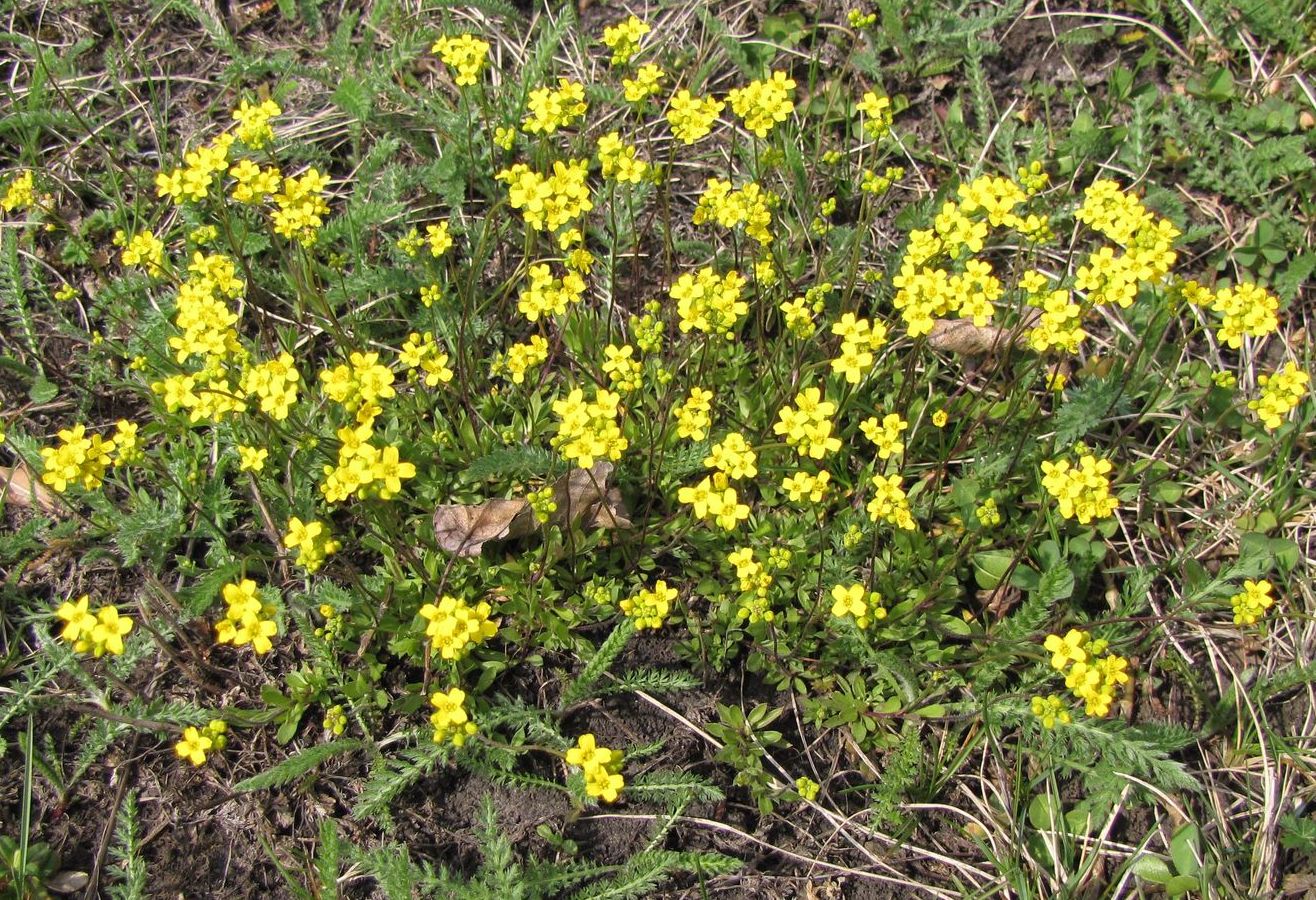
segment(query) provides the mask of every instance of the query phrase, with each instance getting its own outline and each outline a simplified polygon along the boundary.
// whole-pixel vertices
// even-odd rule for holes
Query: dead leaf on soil
[[[40,482],[39,478],[25,465],[21,463],[14,467],[0,467],[0,495],[6,500],[19,506],[34,508],[46,513],[55,513],[60,509],[60,505],[53,492]]]
[[[935,321],[932,330],[928,336],[928,343],[933,349],[968,356],[976,356],[995,352],[1007,345],[1010,340],[1008,331],[992,326],[977,326],[970,320],[947,320],[941,319]]]
[[[444,505],[437,508],[434,517],[434,529],[441,549],[463,557],[478,555],[486,542],[508,540],[527,536],[540,530],[540,524],[535,518],[529,502],[523,499],[493,499],[474,505]],[[609,483],[613,468],[611,462],[599,461],[589,470],[577,468],[557,480],[552,487],[557,508],[547,523],[564,528],[579,524],[586,528],[630,528],[631,523],[618,489]]]

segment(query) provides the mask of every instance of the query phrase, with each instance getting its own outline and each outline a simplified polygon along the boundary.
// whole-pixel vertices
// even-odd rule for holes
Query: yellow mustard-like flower
[[[451,742],[456,747],[462,746],[468,737],[475,734],[479,728],[471,720],[465,705],[467,697],[466,692],[455,687],[447,691],[437,691],[430,695],[430,703],[435,708],[429,719],[434,730],[433,739],[435,743]]]
[[[624,786],[624,779],[621,773],[623,758],[622,752],[598,745],[595,736],[591,733],[579,735],[576,746],[566,751],[565,758],[566,764],[583,769],[587,795],[610,803],[615,802]]]
[[[497,633],[499,622],[490,619],[491,608],[489,603],[482,601],[473,606],[451,596],[443,596],[437,604],[425,603],[418,614],[427,621],[426,634],[433,647],[443,659],[458,661],[465,657],[471,650],[493,638]]]
[[[1109,493],[1110,482],[1108,476],[1113,469],[1112,462],[1085,453],[1080,457],[1077,469],[1066,459],[1041,462],[1043,488],[1058,501],[1060,514],[1066,518],[1076,518],[1080,524],[1086,525],[1094,520],[1109,517],[1118,508],[1118,500]]]
[[[300,518],[293,516],[289,520],[284,540],[285,547],[290,550],[296,549],[298,553],[297,562],[305,568],[311,574],[319,568],[327,557],[341,548],[341,543],[332,538],[324,524],[318,521],[303,522]]]
[[[822,399],[820,388],[811,387],[797,394],[793,405],[787,405],[779,411],[778,420],[774,425],[774,433],[780,435],[802,457],[820,459],[840,449],[841,441],[832,434],[833,425],[832,418],[836,411],[836,404]]]
[[[536,231],[556,231],[593,208],[587,183],[588,160],[554,161],[552,175],[542,175],[519,163],[497,173],[496,179],[507,185],[509,206],[521,212],[527,225]]]
[[[711,404],[713,392],[694,386],[685,400],[676,410],[678,437],[698,441],[706,438],[711,424]]]
[[[496,368],[496,374],[502,374],[511,379],[514,384],[522,384],[526,379],[527,373],[532,369],[543,364],[548,359],[548,344],[546,339],[539,335],[532,335],[527,342],[514,344],[509,347]]]
[[[684,144],[690,145],[710,134],[713,124],[724,108],[725,104],[713,98],[696,98],[686,89],[681,89],[670,99],[666,116],[675,138]]]
[[[1057,694],[1051,694],[1046,697],[1034,696],[1031,700],[1030,707],[1034,716],[1038,718],[1044,728],[1051,730],[1058,724],[1069,724],[1072,720],[1071,714],[1065,706],[1063,698]]]
[[[460,87],[474,85],[487,62],[490,44],[472,34],[460,34],[455,36],[443,36],[434,43],[431,49],[453,73],[454,83]]]
[[[670,611],[672,602],[677,599],[678,591],[674,588],[669,588],[664,580],[657,580],[652,589],[642,589],[633,596],[620,601],[619,607],[624,614],[633,620],[637,629],[651,628],[656,629],[662,626]]]
[[[636,72],[634,78],[623,78],[622,83],[625,100],[632,104],[638,104],[659,92],[662,84],[666,77],[665,72],[657,65],[650,63],[641,66]]]
[[[873,621],[879,621],[886,618],[888,612],[882,605],[882,596],[876,591],[868,592],[862,584],[836,585],[830,590],[833,601],[831,612],[834,617],[841,618],[848,616],[853,618],[856,626],[863,631]]]
[[[275,620],[276,607],[261,600],[255,580],[243,579],[239,582],[223,585],[222,597],[227,607],[226,616],[216,624],[216,643],[239,647],[250,644],[257,655],[268,653],[273,647],[272,638],[278,635],[278,626]]]
[[[748,303],[741,299],[741,293],[747,282],[738,272],[731,270],[719,279],[712,267],[703,267],[696,273],[683,273],[670,288],[669,294],[677,303],[680,330],[684,333],[694,330],[731,339],[739,322],[748,312]]]
[[[61,494],[73,483],[79,484],[86,490],[96,490],[101,484],[105,473],[112,461],[112,453],[116,450],[113,438],[107,439],[95,434],[87,435],[85,425],[80,424],[58,431],[59,445],[41,449],[43,468],[41,481]]]
[[[704,464],[726,474],[729,479],[753,478],[757,473],[756,454],[740,432],[732,432],[725,437],[722,442],[713,446],[710,455],[704,459]]]
[[[1289,362],[1276,373],[1259,375],[1257,380],[1262,392],[1258,398],[1248,402],[1248,407],[1258,415],[1267,431],[1273,431],[1281,426],[1285,418],[1302,400],[1307,395],[1310,376],[1293,362]]]
[[[583,84],[561,76],[557,88],[542,87],[531,90],[527,103],[527,112],[522,121],[522,128],[530,134],[551,134],[585,115],[587,106]]]
[[[651,25],[632,15],[621,22],[605,27],[601,40],[612,52],[610,61],[613,66],[625,65],[638,52],[641,39],[651,31]]]
[[[622,142],[619,132],[614,131],[600,137],[597,143],[597,153],[603,177],[622,183],[639,184],[644,180],[648,172],[648,163],[637,157],[637,147]]]
[[[617,419],[620,403],[620,395],[605,389],[596,389],[593,401],[587,402],[581,389],[575,387],[567,397],[554,401],[552,409],[559,419],[558,433],[549,442],[569,461],[581,468],[588,469],[600,458],[618,461],[628,446],[628,441],[622,434]]]
[[[881,422],[875,417],[871,417],[860,423],[860,428],[865,437],[876,445],[879,458],[884,459],[903,453],[904,444],[901,438],[904,431],[908,429],[909,423],[896,413],[885,414]]]
[[[870,91],[865,93],[856,107],[865,117],[863,124],[864,131],[871,139],[880,140],[889,134],[893,123],[893,114],[890,98],[886,96],[880,96],[874,92]]]
[[[766,137],[777,124],[787,120],[794,108],[793,97],[796,82],[783,72],[773,71],[766,79],[754,81],[744,87],[731,90],[728,94],[727,99],[736,115],[743,120],[746,128],[760,138]]]
[[[1235,625],[1254,625],[1275,602],[1270,593],[1273,585],[1267,580],[1254,581],[1245,580],[1242,591],[1233,595],[1230,599]]]
[[[865,508],[873,522],[886,522],[903,530],[914,530],[916,527],[899,474],[894,474],[889,476],[875,475],[871,479],[875,494]]]
[[[276,102],[271,99],[267,99],[258,104],[252,104],[244,99],[232,113],[233,120],[238,123],[234,131],[236,138],[249,148],[258,150],[263,148],[275,138],[269,121],[282,114],[282,110]]]

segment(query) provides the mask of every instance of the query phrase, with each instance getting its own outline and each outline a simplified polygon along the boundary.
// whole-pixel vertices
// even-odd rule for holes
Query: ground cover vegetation
[[[10,9],[0,141],[0,474],[3,480],[0,891],[4,896],[575,897],[732,896],[1255,896],[1314,891],[1311,422],[1309,334],[1316,24],[1305,4],[1145,0],[1060,11],[1020,0],[549,7],[300,0],[217,7],[174,0],[141,5],[70,2]]]

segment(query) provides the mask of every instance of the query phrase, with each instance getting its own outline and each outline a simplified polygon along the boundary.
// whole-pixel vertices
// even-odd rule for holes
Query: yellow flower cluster
[[[1080,343],[1088,336],[1082,325],[1082,308],[1073,301],[1070,290],[1052,289],[1050,280],[1041,272],[1030,270],[1021,277],[1019,284],[1026,294],[1027,303],[1040,311],[1032,327],[1027,331],[1027,338],[1031,347],[1038,353],[1057,348],[1069,353],[1078,353]]]
[[[4,195],[0,200],[0,207],[6,212],[12,212],[18,209],[23,209],[33,205],[36,201],[34,172],[28,170],[19,173],[13,177],[7,186]]]
[[[226,616],[216,624],[216,641],[220,644],[231,644],[238,647],[250,644],[258,655],[269,652],[273,647],[271,638],[278,634],[278,626],[274,619],[275,607],[260,600],[256,583],[250,579],[243,579],[239,582],[226,584],[222,590],[222,596],[227,606]]]
[[[658,93],[666,76],[665,72],[658,66],[650,63],[642,66],[637,70],[634,78],[623,78],[622,83],[625,100],[630,103],[637,104]]]
[[[825,307],[821,298],[811,302],[807,296],[797,297],[789,301],[783,301],[778,307],[783,315],[785,327],[793,336],[801,340],[806,340],[813,336],[816,330],[814,316],[822,311]]]
[[[733,190],[730,182],[715,177],[707,180],[706,189],[701,196],[692,218],[695,225],[702,225],[712,221],[724,228],[731,229],[743,225],[747,235],[763,247],[770,244],[773,238],[770,227],[772,219],[771,209],[779,202],[776,195],[761,188],[757,182],[749,182],[739,189]]]
[[[1064,698],[1057,694],[1051,694],[1046,697],[1034,696],[1030,705],[1033,715],[1040,720],[1044,728],[1051,730],[1058,724],[1065,725],[1072,721],[1071,715],[1065,704]]]
[[[487,61],[490,45],[472,34],[462,34],[454,36],[442,36],[432,45],[431,52],[438,55],[445,65],[454,72],[454,82],[458,87],[474,85]]]
[[[626,65],[638,51],[640,40],[652,30],[648,23],[632,15],[621,22],[605,27],[601,40],[612,52],[611,61],[612,66]]]
[[[733,269],[719,279],[712,267],[703,267],[696,274],[683,273],[670,288],[669,294],[677,303],[680,330],[684,333],[694,330],[733,339],[734,331],[742,317],[748,313],[748,305],[741,297],[741,292],[746,284],[745,278]]]
[[[620,347],[610,344],[604,348],[605,359],[602,365],[603,372],[608,377],[609,383],[622,394],[632,393],[643,387],[643,372],[641,363],[635,357],[635,348],[628,344]]]
[[[752,592],[761,597],[766,596],[774,581],[773,577],[764,566],[755,559],[752,548],[742,547],[728,554],[727,561],[735,568],[740,590],[744,592]],[[770,622],[773,616],[769,614],[761,617]]]
[[[379,363],[379,354],[373,351],[365,353],[354,351],[349,355],[349,361],[320,372],[319,376],[324,394],[350,412],[361,412],[362,416],[372,420],[378,410],[377,401],[392,398],[397,395],[393,385],[394,373],[387,367]]]
[[[694,386],[687,397],[676,410],[678,437],[687,438],[697,441],[702,440],[707,436],[711,423],[711,403],[713,392]]]
[[[318,521],[303,522],[300,518],[293,516],[289,520],[283,540],[286,549],[298,551],[297,561],[310,574],[319,569],[327,557],[341,548],[341,543],[332,537],[324,524]]]
[[[766,137],[776,124],[786,121],[794,108],[793,98],[796,82],[783,72],[775,71],[770,73],[767,79],[753,81],[744,87],[733,89],[727,94],[727,99],[736,115],[742,119],[746,128],[760,138]]]
[[[975,510],[975,516],[983,528],[990,528],[999,525],[1002,521],[1002,516],[999,510],[995,499],[989,497],[980,505]]]
[[[1022,221],[1013,211],[1027,200],[1027,194],[1021,186],[1010,179],[998,176],[982,175],[967,184],[961,184],[957,190],[964,214],[973,215],[980,212],[986,216],[988,224],[992,227],[1018,228]]]
[[[538,263],[530,266],[527,275],[530,284],[519,293],[518,308],[532,323],[543,317],[563,315],[570,306],[581,301],[587,283],[577,272],[567,271],[560,278],[555,277],[548,263]]]
[[[106,654],[118,655],[124,652],[123,638],[132,630],[134,624],[132,620],[120,614],[115,606],[102,606],[94,613],[89,610],[89,596],[84,594],[75,601],[66,601],[57,608],[55,615],[65,623],[60,635],[62,639],[73,645],[74,651],[80,653],[91,652],[96,659]]]
[[[123,248],[120,255],[121,263],[126,266],[139,266],[145,269],[149,274],[157,276],[163,274],[164,256],[164,243],[150,231],[141,231],[129,237],[121,229],[114,234],[113,243]]]
[[[1103,640],[1092,641],[1088,632],[1071,628],[1065,636],[1049,635],[1044,642],[1045,649],[1052,654],[1050,665],[1059,672],[1066,673],[1066,685],[1077,698],[1084,701],[1086,715],[1104,718],[1108,715],[1118,687],[1129,681],[1126,659],[1114,654],[1104,655],[1107,645]]]
[[[254,105],[245,100],[241,101],[238,108],[232,111],[232,119],[238,123],[234,131],[236,138],[250,149],[257,150],[262,149],[273,140],[274,136],[270,121],[283,113],[277,102],[268,99]]]
[[[781,486],[791,502],[806,502],[814,504],[822,503],[826,498],[829,491],[830,473],[825,470],[816,475],[803,471],[798,471],[791,475],[784,477]]]
[[[439,258],[451,248],[453,241],[449,229],[449,223],[447,220],[426,225],[424,237],[414,226],[402,237],[397,240],[397,248],[411,258],[416,258],[424,247],[428,246],[432,258]]]
[[[191,726],[184,727],[182,738],[176,743],[174,749],[177,757],[188,761],[194,766],[199,767],[205,764],[207,752],[213,749],[222,751],[226,747],[228,725],[224,720],[214,719],[201,729]]]
[[[519,163],[497,173],[496,179],[508,185],[509,206],[521,212],[528,226],[538,231],[556,231],[593,207],[587,182],[588,160],[573,160],[565,162],[559,160],[554,162],[552,174],[547,176],[534,172],[526,164]]]
[[[642,589],[633,596],[620,601],[619,606],[624,615],[634,620],[636,629],[641,630],[647,628],[656,629],[662,626],[670,611],[672,602],[677,599],[678,591],[674,588],[669,588],[664,580],[657,580],[652,589]]]
[[[619,132],[614,131],[600,137],[597,143],[597,156],[600,163],[601,173],[604,178],[610,178],[622,183],[638,184],[644,180],[648,172],[648,163],[641,159],[636,159],[637,147],[622,142]]]
[[[869,137],[875,140],[880,140],[889,134],[893,123],[893,113],[889,96],[878,96],[875,92],[870,91],[865,93],[856,108],[865,115],[863,125],[864,130]]]
[[[229,174],[235,181],[230,190],[230,197],[236,202],[246,205],[252,205],[270,200],[279,190],[283,176],[277,167],[269,166],[262,168],[250,159],[242,159],[229,168]]]
[[[63,493],[71,483],[80,484],[86,490],[94,490],[101,485],[105,473],[112,461],[112,455],[116,451],[115,438],[106,439],[96,434],[87,435],[85,425],[78,424],[68,429],[58,431],[59,445],[41,449],[43,468],[41,481],[59,493]]]
[[[678,492],[678,502],[691,505],[693,514],[698,521],[711,518],[726,531],[733,531],[740,522],[748,518],[750,510],[748,505],[739,502],[737,491],[731,487],[726,473],[718,472],[704,478],[696,485],[681,487]]]
[[[340,428],[337,433],[340,442],[336,466],[324,465],[323,470],[325,477],[319,488],[329,504],[342,502],[354,494],[360,499],[373,496],[383,500],[393,499],[401,490],[402,481],[416,476],[415,464],[401,460],[398,447],[394,445],[376,446],[369,441],[373,434],[371,421],[359,425]]]
[[[1241,281],[1238,285],[1219,289],[1210,300],[1210,309],[1221,317],[1221,324],[1216,333],[1218,338],[1232,349],[1240,348],[1244,337],[1261,338],[1277,330],[1279,301],[1272,293],[1253,283]],[[1185,285],[1185,295],[1193,296],[1195,283],[1190,282]]]
[[[624,755],[619,751],[597,745],[594,734],[586,733],[580,736],[575,747],[567,750],[565,760],[569,765],[579,767],[583,770],[587,795],[610,803],[615,802],[624,786],[624,777],[620,774]]]
[[[1177,258],[1172,245],[1180,234],[1171,222],[1158,218],[1146,209],[1138,198],[1121,190],[1116,182],[1100,178],[1086,189],[1084,202],[1076,212],[1076,218],[1126,249],[1122,254],[1107,246],[1099,248],[1076,273],[1075,285],[1080,290],[1088,291],[1092,304],[1116,304],[1126,309],[1135,300],[1140,285],[1157,283],[1167,274]]]
[[[886,476],[876,474],[871,479],[874,490],[873,498],[868,502],[866,509],[873,522],[886,522],[903,530],[914,530],[916,526],[911,512],[906,494],[903,489],[901,477],[897,474]]]
[[[844,376],[849,384],[858,384],[875,363],[874,352],[887,343],[887,328],[881,321],[872,323],[847,312],[831,328],[831,332],[841,338],[840,355],[830,362],[833,370]]]
[[[876,445],[879,458],[884,460],[904,452],[904,445],[901,437],[903,432],[908,429],[909,423],[896,413],[891,413],[884,416],[880,422],[876,417],[871,417],[860,423],[860,429],[865,436]]]
[[[669,101],[666,117],[675,138],[688,146],[709,134],[715,121],[725,107],[724,103],[711,97],[705,98],[694,97],[688,89],[680,89]]]
[[[434,709],[430,716],[430,722],[433,728],[433,741],[437,744],[449,741],[456,747],[462,746],[467,739],[478,731],[476,724],[470,720],[469,714],[465,707],[466,693],[459,688],[454,687],[448,691],[435,691],[430,697],[430,702]]]
[[[281,191],[275,194],[273,200],[277,207],[272,214],[272,221],[275,233],[308,247],[314,244],[320,227],[329,211],[327,203],[322,195],[329,182],[328,176],[320,173],[314,168],[310,168],[300,177],[284,177]]]
[[[836,404],[822,399],[820,388],[810,387],[796,395],[793,406],[787,405],[779,411],[778,420],[774,425],[774,433],[781,436],[802,457],[822,459],[828,454],[840,449],[841,441],[832,434],[833,425],[832,418],[836,412]]]
[[[620,403],[620,395],[602,388],[596,390],[592,402],[586,402],[582,389],[574,388],[567,397],[553,401],[552,410],[559,418],[558,432],[549,442],[568,460],[585,469],[591,468],[596,459],[603,458],[616,462],[629,445],[616,420]]]
[[[557,88],[543,87],[532,90],[527,103],[527,112],[522,121],[522,128],[530,134],[551,134],[585,115],[587,108],[583,84],[560,77]]]
[[[885,195],[896,182],[906,175],[904,167],[887,167],[881,174],[865,169],[862,174],[861,183],[861,191],[879,197]]]
[[[1281,426],[1285,417],[1296,407],[1307,394],[1310,375],[1290,361],[1284,368],[1272,374],[1260,374],[1257,379],[1262,392],[1257,399],[1249,401],[1248,407],[1258,415],[1267,431],[1273,431]]]
[[[456,661],[463,659],[473,648],[495,637],[499,623],[490,619],[491,608],[489,603],[482,601],[473,607],[458,599],[450,596],[443,596],[437,604],[424,603],[418,614],[427,621],[426,634],[434,648],[443,659]]]
[[[244,445],[238,445],[237,449],[239,456],[239,471],[261,472],[264,468],[265,462],[268,457],[268,449]]]
[[[184,156],[184,165],[165,172],[156,173],[155,182],[158,197],[170,197],[176,203],[188,201],[197,202],[207,198],[217,175],[228,169],[228,154],[237,137],[231,133],[221,133],[209,144],[187,152]]]
[[[1114,469],[1111,461],[1089,454],[1082,454],[1075,468],[1068,459],[1042,462],[1042,485],[1047,492],[1058,501],[1060,514],[1065,518],[1076,518],[1082,525],[1111,516],[1118,507],[1118,500],[1110,494],[1108,474]]]
[[[848,616],[853,617],[856,626],[861,630],[866,629],[871,622],[885,619],[888,611],[883,607],[880,593],[873,591],[866,591],[864,585],[856,583],[848,586],[838,584],[832,587],[831,594],[833,601],[831,612],[834,617],[841,618]]]
[[[527,342],[514,344],[510,346],[502,357],[495,364],[496,374],[505,374],[516,384],[523,383],[529,370],[546,362],[548,355],[548,345],[546,339],[539,335],[532,335]]]
[[[1273,587],[1268,580],[1256,581],[1244,580],[1243,591],[1233,595],[1230,599],[1235,625],[1254,625],[1275,602],[1270,593]]]
[[[455,373],[448,367],[449,355],[441,350],[431,331],[423,333],[411,332],[399,352],[399,360],[408,371],[419,371],[424,374],[420,376],[426,386],[433,387],[451,382]]]
[[[250,367],[243,372],[240,382],[243,391],[247,396],[258,398],[260,402],[260,410],[276,421],[286,420],[292,407],[296,403],[301,379],[292,355],[284,351],[276,358]]]
[[[757,474],[756,455],[741,433],[734,431],[725,437],[722,442],[713,446],[710,455],[704,459],[704,465],[726,474],[729,479],[736,480],[744,478],[752,478]]]

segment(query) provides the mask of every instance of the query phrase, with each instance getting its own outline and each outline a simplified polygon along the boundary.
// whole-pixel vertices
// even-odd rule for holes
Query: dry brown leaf
[[[525,499],[494,499],[475,505],[446,505],[438,507],[434,516],[434,527],[440,548],[464,557],[478,555],[486,542],[508,540],[531,535],[541,529],[530,505]],[[609,484],[613,468],[611,462],[599,461],[589,470],[576,468],[556,481],[552,488],[557,508],[548,523],[565,529],[580,523],[587,528],[630,528],[631,524],[619,490]]]
[[[968,356],[976,356],[995,352],[1007,345],[1010,341],[1008,331],[992,326],[977,326],[970,320],[942,320],[935,320],[932,330],[928,336],[928,343],[933,349]]]
[[[487,541],[510,539],[527,535],[537,530],[537,524],[529,503],[525,500],[494,499],[474,506],[446,505],[438,507],[434,516],[435,533],[441,548],[462,557],[478,555]]]
[[[42,483],[26,465],[20,464],[14,467],[0,467],[0,495],[9,502],[26,507],[34,507],[45,513],[56,513],[61,507],[54,493]]]

